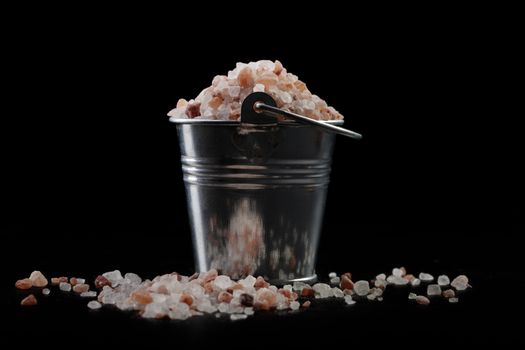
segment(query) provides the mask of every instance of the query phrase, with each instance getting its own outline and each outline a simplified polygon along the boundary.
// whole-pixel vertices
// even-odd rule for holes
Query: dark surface
[[[251,26],[254,36],[262,32],[273,41],[265,48],[242,40],[223,48],[228,36],[201,26],[206,34],[189,33],[187,24],[156,20],[150,26],[130,15],[97,13],[85,21],[75,16],[40,22],[24,11],[17,28],[4,23],[4,96],[1,135],[3,217],[1,224],[2,277],[4,312],[9,337],[31,341],[39,336],[98,344],[204,342],[220,340],[233,346],[248,340],[268,344],[300,342],[308,345],[313,338],[338,345],[391,343],[400,344],[509,343],[523,342],[512,318],[523,314],[523,302],[498,290],[499,286],[518,291],[525,286],[514,278],[521,272],[524,225],[521,134],[513,121],[509,103],[518,96],[505,81],[513,75],[512,21],[497,25],[469,11],[463,15],[385,20],[379,13],[367,16],[350,12],[315,9],[304,18],[331,18],[320,25],[300,27],[307,34],[317,34],[317,39],[302,39],[280,27]],[[181,97],[192,98],[211,82],[212,77],[233,68],[236,62],[263,59],[278,59],[313,91],[345,114],[347,127],[364,135],[362,142],[338,138],[318,261],[318,273],[351,271],[360,280],[402,265],[414,272],[468,274],[474,287],[455,305],[437,302],[426,309],[407,302],[407,290],[390,290],[383,303],[362,303],[348,309],[337,303],[314,304],[311,310],[282,316],[266,314],[234,323],[209,317],[180,322],[148,321],[115,310],[87,311],[84,301],[54,291],[35,308],[22,309],[17,304],[25,293],[15,291],[13,283],[37,268],[46,274],[88,277],[117,268],[150,277],[167,272],[192,273],[193,261],[175,129],[164,116]]]

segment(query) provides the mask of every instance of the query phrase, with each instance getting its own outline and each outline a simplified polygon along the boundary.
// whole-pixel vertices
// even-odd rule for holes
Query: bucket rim
[[[169,121],[176,124],[188,124],[211,125],[241,126],[241,121],[227,120],[205,119],[198,119],[176,118],[170,118]],[[286,126],[309,126],[295,121],[289,120],[280,121],[276,124]],[[343,125],[345,120],[320,120],[321,122],[334,125]]]

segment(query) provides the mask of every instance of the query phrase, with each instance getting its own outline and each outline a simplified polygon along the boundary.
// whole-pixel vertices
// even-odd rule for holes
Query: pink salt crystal
[[[57,285],[61,282],[60,278],[54,277],[52,277],[51,280],[51,284],[53,285]]]
[[[232,300],[233,296],[229,292],[225,291],[221,291],[218,296],[218,301],[221,302],[229,303]]]
[[[184,293],[182,293],[182,294],[179,301],[188,305],[189,306],[191,306],[193,303],[193,298],[190,294]]]
[[[203,279],[203,283],[209,282],[214,280],[218,275],[218,274],[217,270],[213,269],[209,271],[205,274],[205,275]]]
[[[105,286],[112,286],[111,282],[105,277],[101,275],[100,275],[96,277],[95,282],[95,287],[98,288],[102,288]]]
[[[27,290],[25,289],[30,289],[32,286],[32,281],[28,278],[24,278],[26,279],[23,279],[16,281],[15,286],[18,289]]]
[[[346,290],[344,289],[352,290],[354,285],[350,278],[349,278],[347,274],[343,274],[341,277],[341,280],[340,285],[341,289]]]
[[[281,62],[277,60],[276,59],[273,71],[276,75],[279,75],[283,70],[283,66]]]
[[[410,282],[415,279],[415,276],[411,274],[408,274],[404,276],[404,279],[408,281],[409,282]]]
[[[312,297],[316,294],[315,293],[314,289],[308,286],[303,288],[302,287],[301,293],[301,297]]]
[[[223,100],[220,96],[215,96],[209,101],[208,106],[214,109],[218,109],[218,107],[222,104]]]
[[[263,288],[267,288],[271,285],[269,283],[265,281],[263,277],[259,276],[260,277],[257,277],[256,281],[254,285],[254,286],[256,289]]]
[[[140,289],[133,292],[130,297],[133,301],[139,304],[146,305],[144,304],[149,304],[153,302],[153,299],[149,292],[143,289]]]
[[[454,290],[450,289],[448,289],[442,292],[443,297],[448,298],[446,299],[450,298],[455,297],[455,294]]]
[[[245,293],[240,295],[240,301],[241,305],[249,307],[253,306],[254,301],[254,297],[252,295]]]
[[[200,114],[200,102],[192,102],[190,103],[189,103],[186,110],[186,114],[189,118],[193,118],[199,116]]]
[[[182,99],[179,99],[177,103],[176,108],[183,108],[187,106],[188,102],[184,99],[180,98]]]
[[[70,277],[69,283],[73,286],[77,285],[78,283],[78,282],[76,277],[72,277],[71,279]]]
[[[37,300],[33,294],[30,294],[30,295],[23,299],[20,304],[23,306],[30,306],[37,305]]]
[[[256,293],[254,300],[254,304],[255,308],[263,310],[269,310],[275,307],[277,303],[277,293],[274,292],[267,288],[260,288]]]
[[[423,296],[417,296],[415,299],[416,302],[421,305],[427,305],[431,302],[430,301],[427,297]]]
[[[237,78],[239,83],[240,88],[246,88],[254,85],[253,73],[251,68],[247,66],[240,70],[240,71]]]
[[[80,294],[80,293],[87,292],[89,289],[89,285],[87,284],[75,284],[73,287],[73,291]]]
[[[48,281],[43,274],[39,271],[33,271],[30,276],[29,278],[31,281],[33,286],[36,287],[43,287],[47,286],[48,282]]]
[[[309,301],[305,301],[302,305],[303,308],[309,308],[311,304],[311,302]]]

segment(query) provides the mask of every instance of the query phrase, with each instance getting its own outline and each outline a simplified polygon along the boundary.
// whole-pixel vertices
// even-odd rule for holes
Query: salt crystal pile
[[[277,107],[284,109],[318,120],[342,120],[343,116],[332,107],[328,106],[325,101],[310,92],[304,83],[297,78],[294,74],[288,73],[279,61],[262,60],[257,62],[243,63],[237,63],[236,68],[228,72],[227,76],[219,75],[214,78],[210,87],[206,88],[194,99],[187,101],[179,98],[176,108],[168,113],[171,118],[176,119],[196,118],[203,119],[234,120],[240,120],[241,105],[244,99],[253,92],[264,92],[270,95],[276,101]]]

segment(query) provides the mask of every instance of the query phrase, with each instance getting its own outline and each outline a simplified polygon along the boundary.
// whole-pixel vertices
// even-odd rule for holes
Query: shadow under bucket
[[[206,271],[213,268],[236,279],[250,275],[261,275],[274,284],[284,284],[294,281],[315,282],[315,266],[331,166],[332,153],[336,135],[317,127],[290,121],[260,125],[229,121],[185,119],[172,120],[177,126],[197,271]],[[325,124],[340,125],[344,121],[330,121]]]

